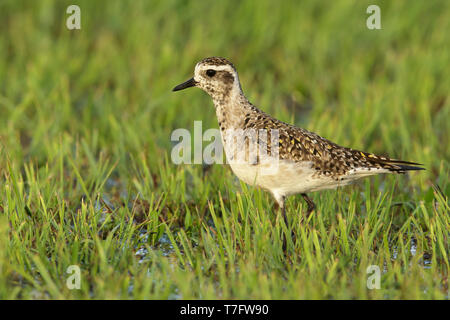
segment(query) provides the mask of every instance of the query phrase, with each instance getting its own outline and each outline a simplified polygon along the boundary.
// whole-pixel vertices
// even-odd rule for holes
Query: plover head
[[[235,68],[231,62],[224,58],[216,57],[210,57],[202,60],[196,64],[194,72],[194,77],[179,85],[174,88],[173,91],[177,91],[192,87],[199,87],[209,94],[215,102],[223,103],[224,101],[241,92],[240,82]]]

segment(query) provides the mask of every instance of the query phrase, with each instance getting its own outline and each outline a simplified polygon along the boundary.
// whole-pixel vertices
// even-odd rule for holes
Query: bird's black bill
[[[176,86],[172,91],[177,91],[182,90],[187,88],[192,87],[196,85],[196,80],[195,82],[194,78],[192,78],[181,84]]]

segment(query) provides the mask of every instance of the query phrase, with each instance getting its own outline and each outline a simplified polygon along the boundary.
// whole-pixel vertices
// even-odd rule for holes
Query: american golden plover
[[[421,164],[389,158],[340,146],[316,134],[283,122],[272,117],[257,108],[244,96],[236,69],[227,59],[216,57],[210,57],[204,59],[196,64],[193,78],[175,87],[173,92],[191,87],[199,87],[208,93],[213,100],[218,120],[226,156],[232,170],[238,178],[248,184],[262,188],[270,192],[274,197],[283,213],[283,217],[286,222],[285,203],[285,197],[290,195],[301,194],[308,206],[307,216],[315,209],[315,205],[306,193],[327,189],[331,189],[348,184],[360,178],[382,173],[404,173],[411,170],[423,170]],[[233,142],[225,138],[229,130],[270,130],[268,135],[275,136],[274,132],[278,135],[277,148],[277,170],[263,170],[267,167],[258,157],[249,160],[247,152],[245,162],[229,161],[233,156],[231,146]],[[264,144],[263,148],[270,149],[270,144]],[[256,143],[261,147],[260,138]],[[272,149],[267,154],[275,154]],[[241,150],[242,145],[236,148]]]

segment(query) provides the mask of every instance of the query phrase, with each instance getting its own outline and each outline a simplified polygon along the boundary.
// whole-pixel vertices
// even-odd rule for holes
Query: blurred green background
[[[32,1],[0,0],[0,298],[265,298],[448,298],[449,238],[448,197],[450,115],[450,2],[446,1],[135,1],[75,1],[81,7],[81,30],[66,29],[67,8],[73,1]],[[355,186],[313,195],[319,212],[307,222],[301,219],[302,199],[290,198],[287,208],[300,241],[290,243],[287,257],[281,250],[282,230],[268,195],[239,184],[226,166],[216,165],[206,171],[201,165],[176,166],[170,162],[171,132],[177,128],[193,129],[194,120],[203,120],[203,130],[218,127],[210,97],[196,88],[175,94],[170,89],[190,77],[196,62],[207,56],[225,56],[236,65],[245,94],[257,107],[280,119],[311,130],[339,144],[424,164],[427,171],[406,176],[373,178]],[[368,290],[365,285],[367,265],[383,266],[382,290]],[[82,289],[70,291],[65,284],[67,266],[74,264],[82,266]],[[372,3],[381,6],[381,30],[368,30],[366,8]]]

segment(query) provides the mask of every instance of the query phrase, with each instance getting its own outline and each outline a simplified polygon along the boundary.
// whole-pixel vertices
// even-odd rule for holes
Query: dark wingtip
[[[373,157],[369,156],[370,160],[376,163],[380,164],[385,168],[393,172],[404,173],[407,171],[414,171],[427,170],[421,166],[423,166],[424,165],[419,163],[401,160],[385,158],[377,156]]]
[[[405,171],[415,171],[426,170],[426,168],[414,166],[402,165],[400,165],[400,170]]]
[[[419,163],[414,162],[399,160],[394,159],[390,159],[387,163],[400,168],[399,170],[402,171],[414,171],[427,170],[425,169],[426,168],[420,167],[424,165]]]
[[[410,162],[404,161],[388,161],[384,163],[388,166],[386,168],[393,172],[404,173],[408,171],[415,171],[426,170],[426,168],[422,167],[419,166],[422,164],[418,164],[414,163],[414,165],[410,165]]]

